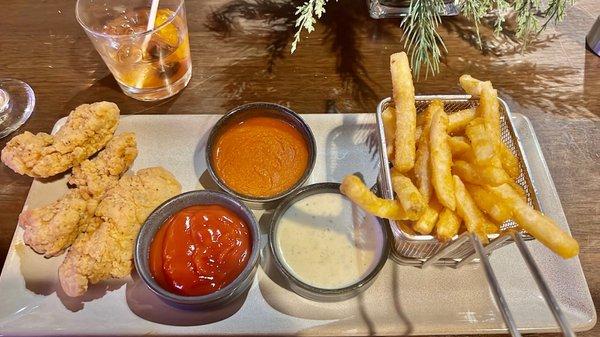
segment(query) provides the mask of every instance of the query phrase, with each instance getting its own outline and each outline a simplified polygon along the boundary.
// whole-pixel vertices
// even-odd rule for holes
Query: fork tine
[[[525,243],[525,242],[520,232],[516,231],[511,231],[511,235],[512,235],[520,252],[523,257],[541,292],[564,335],[570,337],[575,337],[576,336],[567,321],[558,303],[545,282],[537,265]]]
[[[478,238],[474,234],[470,233],[470,239],[476,251],[480,255],[480,260],[484,267],[486,277],[495,299],[497,305],[501,313],[510,333],[514,337],[520,337],[521,335],[517,328],[516,324],[509,309],[508,305],[503,295],[487,254],[486,250]]]

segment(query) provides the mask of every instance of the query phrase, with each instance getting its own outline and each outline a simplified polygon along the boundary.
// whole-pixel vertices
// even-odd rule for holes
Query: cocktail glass
[[[183,89],[190,81],[192,70],[184,0],[159,0],[154,21],[151,14],[152,0],[77,0],[76,15],[79,22],[122,89],[125,94],[138,100],[153,101],[171,97]]]

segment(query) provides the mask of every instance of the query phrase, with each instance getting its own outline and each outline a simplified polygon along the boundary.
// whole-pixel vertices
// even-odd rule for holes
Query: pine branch
[[[437,28],[441,21],[441,14],[444,9],[444,5],[443,0],[412,0],[407,15],[401,22],[401,26],[404,30],[405,48],[411,56],[411,63],[413,72],[417,78],[421,69],[421,65],[426,65],[426,78],[429,73],[435,74],[439,72],[439,66],[442,53],[440,46],[447,51],[442,39],[438,33]]]
[[[502,32],[507,15],[512,11],[516,16],[515,38],[522,44],[522,50],[526,49],[530,43],[538,37],[540,33],[551,22],[557,23],[564,19],[566,8],[576,0],[549,0],[546,10],[542,11],[542,0],[455,0],[462,14],[471,20],[474,24],[477,37],[477,44],[481,49],[483,45],[479,29],[482,21],[491,26],[490,18],[494,18],[493,27],[496,34]],[[446,53],[446,48],[442,39],[437,31],[444,8],[444,0],[411,0],[408,15],[401,21],[401,26],[404,30],[405,49],[411,56],[411,62],[413,71],[418,78],[422,65],[426,70],[426,77],[430,72],[434,74],[438,73],[443,49]],[[291,53],[295,51],[300,40],[301,33],[304,29],[309,33],[313,31],[315,22],[324,14],[327,0],[307,0],[304,4],[298,7],[295,13],[297,17],[295,25],[298,29],[294,36],[291,48]],[[539,16],[546,15],[547,21],[540,26]]]
[[[559,23],[564,19],[566,7],[574,4],[574,0],[549,0],[548,7],[544,13],[547,18],[546,22],[544,24],[541,28],[541,30],[544,30],[548,24],[552,21],[555,23]]]
[[[522,50],[525,50],[527,46],[537,35],[540,29],[539,21],[535,15],[539,10],[541,4],[539,0],[516,0],[513,5],[517,14],[516,23],[517,21],[516,37],[523,42]]]
[[[309,0],[302,5],[297,7],[295,15],[299,15],[296,21],[295,27],[298,27],[298,29],[294,36],[294,39],[291,46],[291,53],[294,53],[300,40],[302,30],[306,29],[308,33],[312,32],[314,30],[314,26],[316,19],[320,19],[325,11],[324,7],[328,0]]]
[[[489,11],[492,6],[491,0],[465,0],[462,5],[461,11],[464,16],[468,18],[475,24],[475,28],[477,37],[477,43],[480,49],[482,48],[482,43],[480,34],[479,29],[479,24],[481,20]]]

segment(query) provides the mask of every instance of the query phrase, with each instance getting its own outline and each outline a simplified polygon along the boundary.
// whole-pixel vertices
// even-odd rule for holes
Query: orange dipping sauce
[[[185,208],[171,216],[162,226],[157,233],[150,247],[150,269],[153,276],[160,286],[173,293],[186,296],[194,296],[210,294],[228,285],[239,275],[246,265],[251,253],[251,237],[248,226],[233,212],[226,208],[219,205],[198,205]]]
[[[294,126],[278,118],[266,117],[252,117],[227,127],[218,138],[212,154],[212,161],[216,173],[230,189],[244,195],[254,197],[269,197],[277,195],[290,189],[301,179],[308,165],[309,159],[309,153],[307,143],[304,137]]]

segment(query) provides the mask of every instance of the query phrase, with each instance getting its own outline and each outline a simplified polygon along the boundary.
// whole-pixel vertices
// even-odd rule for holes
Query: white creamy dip
[[[335,193],[322,193],[312,195],[298,201],[289,208],[281,218],[275,233],[276,250],[286,269],[299,280],[314,287],[325,289],[337,289],[349,286],[359,281],[372,271],[381,257],[384,237],[381,226],[375,218],[367,214],[341,194]]]

